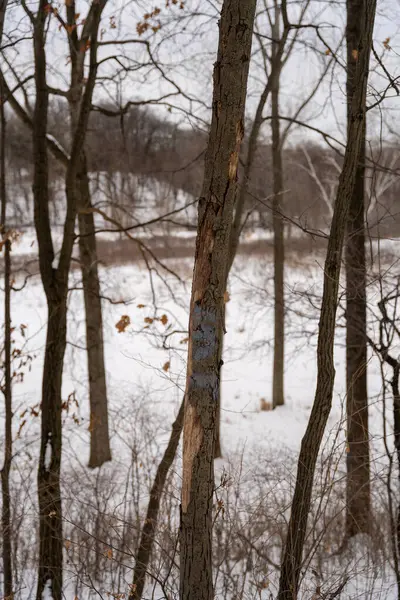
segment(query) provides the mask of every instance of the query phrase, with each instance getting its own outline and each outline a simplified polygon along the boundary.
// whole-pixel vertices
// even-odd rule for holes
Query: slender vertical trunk
[[[399,387],[400,365],[399,361],[396,361],[396,365],[393,361],[393,377],[391,382],[393,393],[393,404],[394,426],[394,440],[397,457],[398,467],[398,478],[400,483],[400,392]],[[400,501],[398,501],[397,512],[396,534],[397,550],[397,556],[400,557]],[[397,580],[398,587],[399,589],[400,582]],[[400,600],[400,592],[397,599]]]
[[[371,519],[368,408],[367,382],[366,293],[365,221],[364,192],[365,134],[366,130],[364,125],[359,162],[353,194],[351,199],[347,224],[346,268],[346,373],[347,395],[347,446],[346,517],[346,539],[360,532],[369,532]],[[346,30],[347,48],[347,83],[348,119],[350,119],[351,101],[354,93],[355,79],[359,45],[362,33],[360,16],[363,12],[366,0],[347,0],[347,26]]]
[[[4,276],[5,298],[4,314],[5,324],[5,338],[4,351],[5,355],[4,368],[5,428],[4,462],[1,472],[2,496],[2,529],[3,551],[4,593],[6,598],[12,598],[13,590],[12,553],[11,530],[10,473],[12,458],[12,400],[11,377],[11,321],[10,302],[11,280],[11,244],[10,240],[6,240],[5,245],[5,271]]]
[[[5,160],[6,138],[5,99],[4,88],[0,81],[0,119],[1,123],[0,146],[1,161],[0,168],[1,218],[1,233],[3,238],[5,258],[4,281],[5,300],[4,305],[4,325],[5,329],[4,344],[4,382],[3,389],[5,405],[5,431],[4,460],[1,472],[2,498],[2,534],[3,558],[4,596],[11,599],[13,594],[12,550],[11,533],[10,471],[12,460],[12,386],[11,363],[11,241],[7,238],[6,223],[6,209],[7,205],[6,186],[6,169]],[[1,43],[6,3],[2,2],[1,10],[0,44]]]
[[[216,412],[220,383],[220,348],[224,323],[224,297],[229,258],[230,233],[237,188],[237,169],[243,132],[244,111],[256,0],[225,0],[222,7],[218,54],[214,70],[214,88],[212,121],[205,163],[205,171],[202,196],[199,201],[198,226],[189,323],[189,341],[184,423],[182,500],[181,509],[181,559],[180,600],[211,600],[213,596],[212,565],[212,512],[214,485],[214,457]]]
[[[272,115],[271,123],[272,133],[272,155],[273,177],[273,221],[274,243],[274,347],[273,370],[273,385],[272,402],[273,408],[284,404],[284,314],[285,310],[284,303],[284,228],[281,210],[281,203],[283,188],[283,172],[281,138],[280,133],[279,104],[280,59],[277,55],[277,42],[273,41],[273,47],[272,62],[279,61],[274,71],[271,93]],[[275,21],[273,31],[273,39],[279,40],[279,10],[276,4]]]
[[[376,0],[369,0],[365,10],[359,17],[362,22],[362,36],[358,50],[358,58],[348,131],[348,137],[342,172],[340,176],[325,263],[323,294],[319,326],[317,357],[318,372],[316,393],[307,429],[302,441],[298,463],[296,483],[282,564],[278,596],[278,600],[296,600],[298,597],[303,550],[311,501],[312,488],[317,458],[331,407],[335,374],[333,355],[336,319],[338,290],[345,228],[350,204],[354,189],[365,124],[365,103],[369,66],[369,62],[376,7]]]
[[[101,299],[94,217],[92,209],[86,155],[83,148],[76,169],[76,186],[79,234],[79,249],[85,310],[85,317],[90,410],[90,454],[88,466],[92,468],[99,467],[111,459],[108,419],[108,412],[106,374],[104,358],[103,327]],[[81,57],[82,53],[80,49],[82,42],[79,38],[75,27],[76,11],[75,0],[71,0],[67,9],[68,24],[72,29],[70,46],[71,70],[71,81],[69,99],[69,105],[71,120],[71,137],[74,137],[78,123],[84,83],[84,62]],[[85,130],[82,137],[86,138]]]
[[[90,414],[90,433],[91,437],[90,448],[89,467],[93,468],[98,467],[111,459],[109,432],[106,375],[104,357],[103,328],[100,283],[99,279],[94,217],[91,207],[91,201],[86,160],[84,155],[77,176],[78,203],[79,247],[84,297],[88,371],[89,379]]]

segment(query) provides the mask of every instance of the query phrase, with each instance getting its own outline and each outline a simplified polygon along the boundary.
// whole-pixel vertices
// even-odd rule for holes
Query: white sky
[[[186,0],[183,10],[177,5],[167,8],[165,0],[150,2],[143,0],[109,0],[103,19],[103,41],[135,39],[149,40],[153,55],[162,67],[164,74],[178,85],[187,97],[175,96],[166,99],[170,104],[179,108],[166,113],[166,107],[154,108],[169,117],[176,119],[187,126],[203,126],[208,117],[212,88],[212,70],[216,54],[220,0]],[[118,58],[102,64],[99,73],[101,77],[114,75],[122,63],[133,71],[122,73],[112,81],[103,81],[96,88],[96,99],[150,100],[176,91],[149,62],[144,44],[117,45],[104,46],[100,51],[100,58],[113,55]],[[308,94],[332,57],[324,55],[325,48],[312,29],[303,29],[283,72],[281,87],[281,115],[292,116]],[[336,64],[332,66],[314,98],[298,118],[344,140],[346,108],[344,90],[345,70]],[[375,49],[383,58],[384,64],[393,77],[400,76],[399,52],[400,0],[378,0],[378,10],[374,38]],[[345,1],[311,0],[303,22],[321,25],[321,33],[333,49],[339,46],[345,27]],[[51,85],[67,90],[69,72],[66,33],[52,16],[47,41],[47,56],[50,70],[48,80]],[[253,42],[254,55],[250,72],[247,107],[247,117],[252,120],[265,77],[260,60],[259,44]],[[369,113],[369,135],[372,139],[379,136],[382,119],[396,129],[396,118],[400,105],[400,98],[394,97]],[[32,41],[27,39],[6,51],[7,57],[22,78],[32,73]],[[22,34],[28,38],[30,34],[30,24],[18,1],[10,9],[6,24],[6,31],[15,41]],[[163,26],[157,33],[145,34],[139,38],[135,28],[146,12],[151,12],[159,4],[162,12],[154,21],[160,20]],[[257,30],[267,37],[271,35],[264,8],[271,5],[272,0],[258,0]],[[370,78],[371,88],[381,91],[387,84],[387,79],[379,66]],[[303,128],[293,127],[290,142],[321,138]],[[289,18],[295,23],[304,0],[288,0]],[[86,13],[90,2],[77,0],[79,23]],[[65,1],[53,2],[62,16],[65,11]],[[383,41],[389,37],[391,50],[384,51]],[[336,56],[343,62],[345,49],[343,45]],[[262,135],[269,137],[269,126],[265,124]],[[32,1],[27,3],[34,12],[38,3]],[[114,18],[115,28],[111,27],[110,17]],[[28,86],[32,95],[32,81]],[[373,60],[372,65],[374,70],[377,63]],[[370,93],[369,101],[375,101]],[[269,52],[268,41],[264,41]],[[265,115],[270,114],[267,106]],[[9,72],[9,82],[13,79]]]

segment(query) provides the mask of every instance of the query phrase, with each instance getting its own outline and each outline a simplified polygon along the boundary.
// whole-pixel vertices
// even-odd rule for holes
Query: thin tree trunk
[[[376,6],[376,0],[368,1],[364,14],[360,15],[363,34],[358,50],[358,57],[355,81],[355,92],[352,100],[348,131],[348,137],[342,172],[340,176],[325,264],[323,294],[319,326],[317,357],[318,372],[316,394],[307,429],[302,441],[298,463],[296,483],[282,564],[278,596],[278,600],[296,600],[298,596],[303,549],[306,534],[308,514],[310,509],[313,480],[319,451],[331,407],[335,374],[333,359],[338,290],[345,228],[350,204],[354,189],[356,172],[359,161],[365,123],[365,103],[369,66],[369,62]]]
[[[357,169],[355,185],[350,204],[347,226],[346,269],[346,372],[347,394],[347,438],[346,525],[346,540],[360,532],[369,532],[371,521],[369,442],[367,378],[366,295],[365,221],[364,194],[365,133],[366,129],[364,125],[361,144],[360,161]],[[368,0],[347,0],[347,26],[346,30],[347,48],[347,80],[348,120],[351,116],[351,101],[354,91],[359,42],[362,34],[360,17]]]
[[[90,433],[91,437],[89,462],[88,466],[92,468],[99,467],[106,462],[111,460],[111,454],[109,434],[108,411],[106,376],[104,357],[103,326],[100,283],[99,279],[94,217],[91,202],[86,160],[84,155],[78,174],[78,203],[79,247],[85,309],[86,340],[89,382],[90,414]]]
[[[3,238],[5,258],[4,283],[5,298],[4,307],[4,325],[5,329],[4,340],[4,384],[2,390],[4,394],[5,406],[5,431],[4,460],[1,472],[2,496],[2,539],[3,561],[4,597],[11,599],[13,595],[12,546],[11,537],[11,512],[10,489],[10,472],[12,460],[12,386],[11,363],[11,242],[7,235],[6,224],[6,209],[7,205],[6,184],[6,166],[5,161],[6,139],[5,98],[4,87],[0,80],[0,114],[1,126],[0,149],[1,158],[0,173],[1,179],[0,183],[1,203],[1,233]],[[0,6],[0,45],[2,41],[3,27],[7,1],[3,1]]]
[[[275,408],[284,404],[284,310],[284,228],[281,210],[281,203],[283,188],[283,175],[282,152],[279,113],[279,102],[280,60],[278,53],[277,42],[273,42],[273,51],[272,62],[279,61],[274,71],[271,93],[271,110],[273,183],[273,222],[274,244],[274,336],[273,381],[272,406]],[[275,21],[273,31],[273,40],[279,40],[279,8],[275,3]]]
[[[90,454],[88,466],[92,468],[99,467],[111,459],[111,455],[109,435],[106,373],[104,359],[103,326],[100,285],[98,270],[97,249],[94,218],[92,208],[86,156],[84,150],[82,150],[76,172],[76,187],[78,214],[79,238],[79,249],[85,309],[85,317],[90,410]],[[79,114],[84,84],[84,63],[81,50],[84,40],[79,38],[76,26],[76,14],[77,10],[75,0],[71,0],[67,7],[67,18],[68,24],[71,29],[70,42],[71,76],[70,93],[68,98],[71,118],[71,138],[75,135],[78,124]],[[86,130],[82,135],[86,138]]]
[[[178,414],[173,424],[170,438],[162,459],[158,467],[157,472],[152,487],[146,516],[141,534],[139,547],[136,558],[133,581],[129,595],[129,600],[141,600],[143,593],[145,581],[155,536],[162,494],[167,476],[170,468],[175,458],[183,426],[184,410],[184,399],[180,406]]]
[[[390,345],[383,344],[382,334],[384,330],[384,325],[391,322],[387,314],[385,303],[381,301],[378,305],[381,311],[382,317],[380,324],[380,341],[379,346],[369,339],[370,343],[376,352],[381,355],[383,361],[387,363],[393,370],[393,376],[391,382],[390,381],[393,394],[393,412],[394,434],[394,444],[397,457],[398,469],[398,479],[400,483],[400,391],[399,387],[400,367],[400,361],[388,353]],[[385,440],[385,446],[390,462],[390,467],[387,484],[389,497],[389,507],[391,511],[391,524],[393,548],[394,567],[397,582],[398,600],[400,600],[400,577],[398,565],[400,554],[400,500],[397,501],[397,516],[395,521],[392,511],[391,488],[391,478],[392,456]],[[382,384],[385,385],[385,380]]]
[[[399,361],[393,361],[392,365],[393,367],[393,376],[391,384],[393,392],[393,404],[394,426],[394,440],[398,464],[398,478],[400,483],[400,392],[399,387],[400,365]],[[397,556],[400,557],[400,501],[398,501],[397,512],[396,534],[397,548]],[[398,588],[400,582],[397,580]],[[400,600],[400,594],[399,592],[398,600]]]
[[[212,121],[205,163],[205,172],[202,196],[199,201],[198,226],[189,323],[189,341],[184,423],[182,499],[181,510],[181,559],[180,600],[211,600],[213,596],[212,565],[212,513],[214,482],[214,453],[217,404],[220,384],[220,345],[224,322],[224,297],[229,258],[230,233],[237,188],[237,169],[243,132],[244,111],[256,0],[225,0],[222,7],[218,54],[214,70],[214,88]]]
[[[5,433],[4,462],[1,472],[2,494],[2,525],[3,559],[4,593],[6,598],[12,598],[13,590],[12,553],[11,528],[10,472],[12,459],[12,400],[11,377],[11,323],[10,302],[11,280],[11,244],[10,240],[6,240],[4,248],[5,250],[5,269],[4,278],[5,296],[4,317],[5,321],[4,368],[4,376],[5,380],[4,384],[5,412]]]

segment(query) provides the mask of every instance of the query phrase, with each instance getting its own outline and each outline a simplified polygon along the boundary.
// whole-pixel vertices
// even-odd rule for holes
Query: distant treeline
[[[119,182],[122,176],[132,174],[143,179],[157,180],[158,187],[165,185],[167,195],[182,190],[195,198],[200,194],[202,181],[204,151],[208,133],[199,129],[182,127],[157,115],[156,107],[131,107],[122,117],[115,107],[104,105],[92,112],[86,145],[90,172],[95,173],[106,172],[111,182],[116,176]],[[325,229],[329,226],[342,158],[340,153],[327,145],[317,144],[305,140],[304,144],[286,147],[283,154],[285,188],[282,203],[288,226],[295,228],[298,222],[304,229]],[[385,237],[400,236],[400,218],[398,204],[400,189],[400,152],[396,142],[389,141],[384,144],[370,144],[368,149],[369,159],[366,166],[366,197],[369,208],[368,224],[373,235]],[[31,132],[10,110],[8,114],[7,140],[8,191],[10,200],[9,215],[17,224],[29,225],[33,220]],[[266,141],[259,144],[250,182],[247,203],[248,223],[269,227],[271,222],[270,198],[272,194],[272,165],[271,146]],[[69,141],[68,107],[62,101],[51,105],[49,131],[68,151]],[[51,184],[53,203],[63,202],[63,182],[60,176],[63,168],[51,157],[52,171]],[[132,208],[141,201],[140,190],[131,196]],[[242,149],[243,158],[246,153],[246,140]],[[119,203],[116,196],[112,202]]]

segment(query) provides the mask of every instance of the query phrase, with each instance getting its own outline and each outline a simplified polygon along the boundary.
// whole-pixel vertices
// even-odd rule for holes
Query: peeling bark
[[[237,168],[240,145],[243,137],[243,122],[256,0],[224,0],[221,15],[218,55],[214,70],[214,88],[212,121],[205,163],[205,171],[202,195],[199,201],[198,224],[189,324],[189,341],[184,426],[182,502],[181,509],[181,567],[180,596],[182,600],[211,600],[213,596],[212,565],[212,510],[214,483],[213,463],[215,447],[217,404],[219,399],[222,333],[224,329],[224,296],[228,271],[230,236],[237,189]]]

